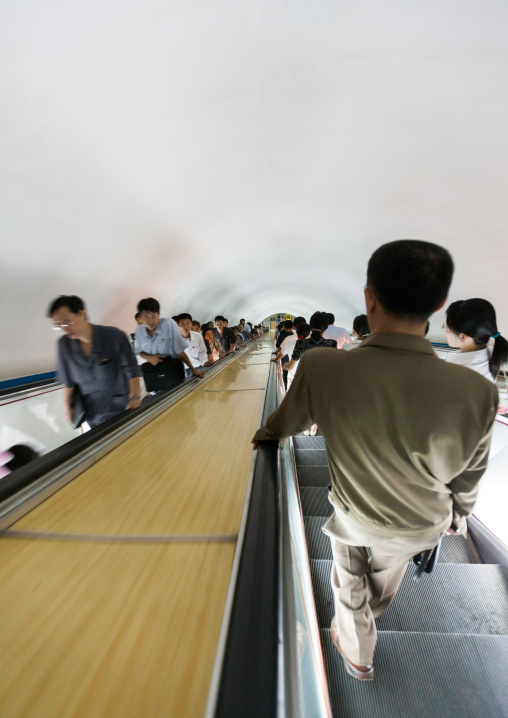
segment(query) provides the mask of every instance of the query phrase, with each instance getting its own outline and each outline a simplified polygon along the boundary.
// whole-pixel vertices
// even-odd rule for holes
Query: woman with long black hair
[[[493,306],[489,301],[479,298],[455,301],[448,308],[446,314],[446,328],[448,344],[452,347],[459,348],[460,351],[451,355],[449,360],[468,367],[495,382],[500,370],[508,361],[508,343],[498,330],[495,311]],[[487,346],[491,338],[495,340],[493,347]]]

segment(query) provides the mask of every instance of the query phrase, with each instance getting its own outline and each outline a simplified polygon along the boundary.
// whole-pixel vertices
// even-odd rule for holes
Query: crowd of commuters
[[[314,313],[307,324],[302,316],[280,328],[276,359],[282,361],[289,388],[282,403],[253,438],[254,449],[263,441],[286,438],[318,426],[325,440],[331,479],[329,498],[334,512],[322,529],[330,537],[333,559],[331,575],[335,612],[331,627],[332,640],[352,677],[363,681],[374,680],[373,660],[377,637],[375,619],[386,610],[396,593],[411,557],[434,548],[445,533],[465,533],[478,491],[478,483],[487,466],[491,437],[499,401],[495,381],[500,370],[508,362],[508,344],[498,329],[494,307],[484,299],[461,300],[448,305],[445,327],[449,346],[460,349],[443,362],[426,339],[431,314],[445,307],[455,266],[446,249],[423,241],[401,240],[379,247],[368,262],[365,298],[367,313],[354,318],[353,328],[354,343],[341,343],[340,328],[329,329],[323,312]]]
[[[160,317],[160,303],[152,297],[139,300],[135,317],[137,328],[131,336],[131,343],[120,329],[93,324],[89,321],[83,300],[79,297],[61,295],[53,301],[47,311],[54,327],[65,333],[58,343],[58,379],[65,387],[64,409],[67,419],[77,426],[86,422],[92,428],[127,409],[139,408],[144,395],[139,381],[142,375],[146,389],[150,393],[174,387],[189,376],[204,377],[203,368],[234,352],[260,336],[263,328],[241,319],[238,325],[230,328],[225,317],[218,315],[215,320],[201,324],[188,313],[182,313],[171,318]]]

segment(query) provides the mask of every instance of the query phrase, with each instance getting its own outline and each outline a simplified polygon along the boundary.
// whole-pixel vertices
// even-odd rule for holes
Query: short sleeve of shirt
[[[139,376],[139,370],[136,358],[133,352],[130,342],[123,332],[120,330],[118,334],[118,352],[121,365],[126,369],[126,374],[130,380],[131,379]]]
[[[146,334],[146,329],[142,324],[136,328],[134,335],[134,351],[136,355],[140,354],[143,351],[142,346],[143,339]]]
[[[58,343],[58,367],[57,378],[59,382],[66,387],[71,388],[75,385],[69,375],[67,367],[67,363],[68,353],[66,350],[65,341],[66,337],[62,337]]]
[[[293,351],[292,358],[293,360],[298,361],[299,361],[303,352],[304,345],[304,341],[299,339],[296,343]]]

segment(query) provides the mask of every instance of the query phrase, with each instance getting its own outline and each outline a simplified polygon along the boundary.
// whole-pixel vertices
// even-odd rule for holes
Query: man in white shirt
[[[190,360],[194,369],[202,369],[207,359],[207,353],[206,348],[202,334],[191,330],[192,324],[192,318],[190,314],[186,313],[182,313],[178,315],[178,324],[182,337],[187,344],[185,352]],[[186,377],[191,376],[192,372],[189,367],[184,367]]]
[[[323,338],[335,340],[337,343],[337,349],[342,349],[343,345],[351,343],[351,339],[348,332],[345,328],[339,327],[334,326],[335,316],[331,313],[327,313],[328,317],[329,325],[327,329],[323,334]]]
[[[290,386],[295,374],[297,366],[293,367],[291,371],[287,371],[286,367],[291,359],[298,338],[298,327],[301,325],[305,325],[305,318],[300,316],[294,318],[292,326],[293,333],[284,338],[278,349],[278,351],[275,361],[285,359],[280,366],[285,374],[284,381],[287,390]]]

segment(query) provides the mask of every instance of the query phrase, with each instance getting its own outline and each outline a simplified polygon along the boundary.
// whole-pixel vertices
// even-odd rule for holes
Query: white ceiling
[[[92,320],[132,331],[136,300],[147,295],[159,297],[165,315],[189,310],[202,322],[224,312],[232,322],[244,316],[254,322],[277,310],[307,315],[317,309],[335,312],[338,323],[350,328],[354,315],[362,311],[366,260],[380,243],[403,237],[428,239],[450,248],[457,265],[450,300],[480,295],[495,303],[501,330],[508,331],[506,302],[508,175],[508,3],[504,0],[218,0],[86,0],[5,0],[0,6],[0,152],[1,322],[3,339],[0,379],[54,368],[55,336],[44,316],[47,303],[59,293],[77,293],[87,301]],[[438,337],[442,314],[433,321],[433,334]]]

